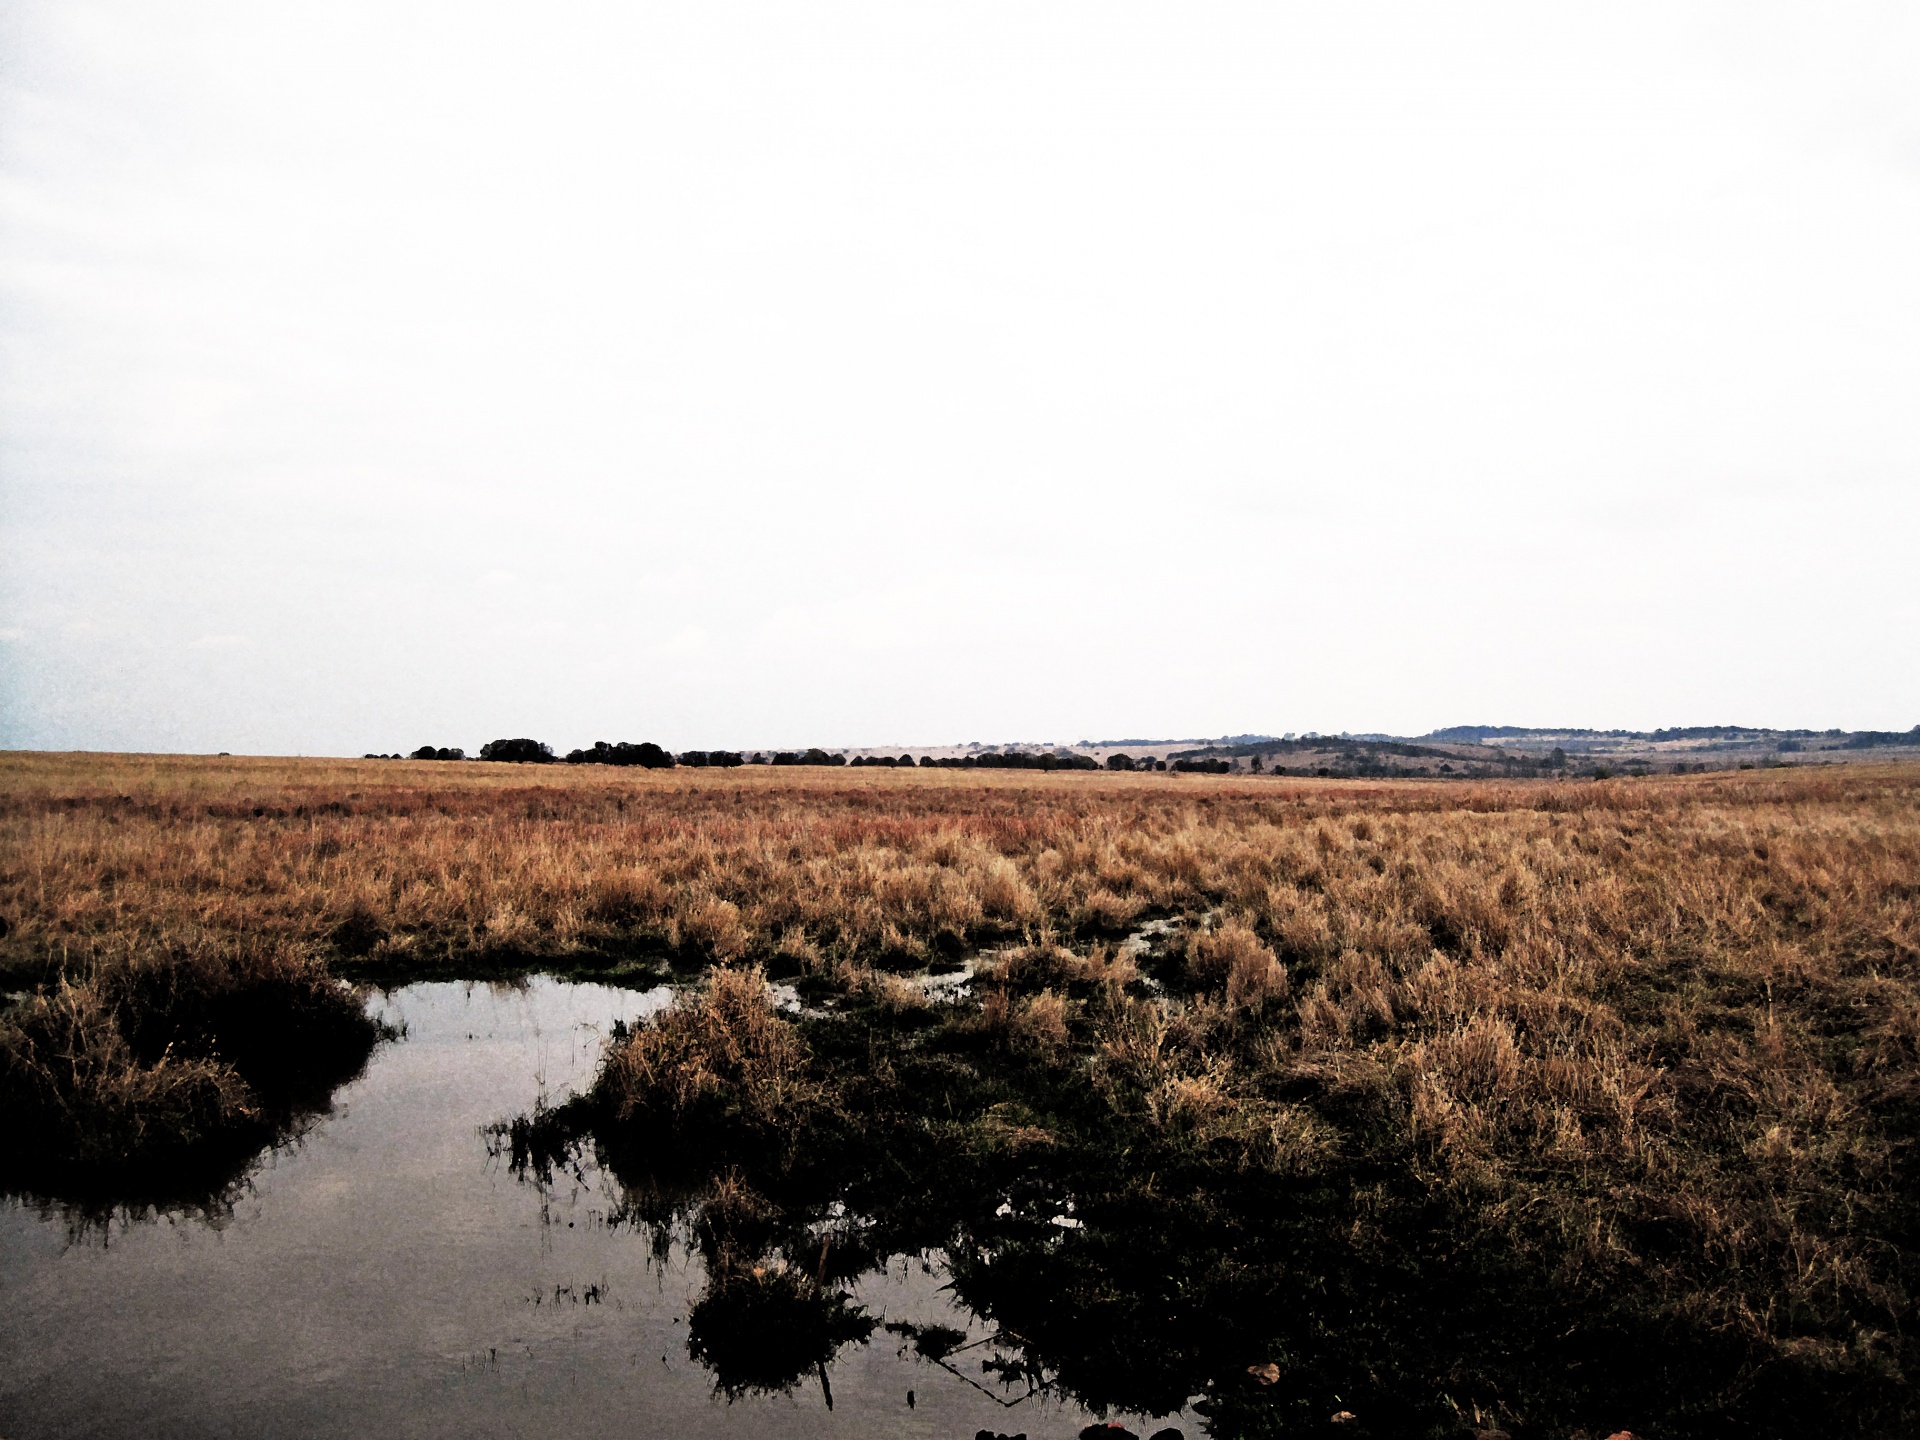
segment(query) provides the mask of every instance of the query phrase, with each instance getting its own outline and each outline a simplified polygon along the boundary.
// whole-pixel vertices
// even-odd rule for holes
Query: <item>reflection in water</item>
[[[847,1344],[867,1340],[878,1323],[846,1295],[788,1270],[757,1264],[742,1264],[709,1272],[707,1289],[692,1307],[689,1319],[688,1353],[714,1371],[719,1387],[729,1396],[790,1391],[801,1376],[818,1372],[826,1401],[831,1407],[831,1391],[825,1368]]]
[[[1135,1210],[1055,1192],[984,1196],[951,1184],[942,1198],[915,1185],[885,1198],[871,1185],[842,1183],[835,1197],[804,1195],[810,1184],[794,1175],[752,1177],[783,1195],[777,1202],[755,1191],[737,1168],[697,1183],[680,1172],[665,1186],[624,1158],[617,1220],[649,1235],[656,1256],[687,1248],[700,1255],[705,1285],[692,1299],[688,1348],[726,1396],[791,1392],[815,1377],[831,1405],[830,1368],[849,1346],[883,1332],[897,1340],[896,1355],[940,1372],[1000,1408],[1040,1401],[1101,1416],[1179,1417],[1193,1397],[1230,1422],[1214,1433],[1240,1433],[1237,1396],[1250,1387],[1244,1357],[1270,1354],[1275,1321],[1288,1309],[1317,1329],[1326,1323],[1290,1287],[1300,1274],[1266,1264],[1249,1227],[1220,1229],[1217,1214],[1196,1212],[1187,1201]],[[878,1277],[919,1276],[947,1302],[941,1310],[916,1316],[888,1307],[883,1315],[862,1305]],[[545,1155],[523,1143],[513,1166],[543,1192],[579,1157],[570,1146]],[[1298,1419],[1311,1420],[1317,1394],[1300,1394]]]
[[[798,1226],[745,1196],[712,1209],[713,1223],[655,1231],[641,1205],[586,1156],[532,1187],[488,1155],[486,1126],[588,1083],[606,1032],[663,1004],[664,996],[537,979],[521,987],[410,985],[378,1002],[382,1018],[405,1029],[294,1143],[269,1152],[231,1193],[218,1225],[176,1208],[126,1214],[77,1238],[61,1214],[0,1202],[0,1436],[461,1436],[559,1432],[569,1436],[971,1436],[980,1430],[1069,1437],[1095,1417],[988,1368],[1007,1355],[999,1320],[973,1314],[950,1288],[942,1254],[884,1247],[860,1217],[825,1206]],[[1120,1414],[1141,1435],[1156,1427]]]
[[[1619,1416],[1659,1416],[1667,1434],[1806,1434],[1808,1416],[1872,1416],[1871,1406],[1840,1410],[1837,1373],[1752,1367],[1742,1337],[1694,1322],[1685,1309],[1628,1283],[1609,1293],[1562,1284],[1551,1262],[1492,1229],[1475,1231],[1413,1175],[1386,1165],[1341,1174],[1235,1162],[1235,1152],[1122,1128],[1102,1101],[1055,1068],[996,1051],[983,1066],[966,1063],[988,1043],[959,1028],[945,1045],[880,1047],[880,1027],[834,1021],[811,1029],[815,1090],[785,1075],[783,1049],[762,1041],[754,1011],[734,1006],[738,977],[648,1029],[614,1058],[594,1096],[496,1129],[511,1168],[542,1190],[584,1159],[618,1181],[617,1217],[650,1233],[655,1255],[690,1245],[704,1260],[693,1350],[727,1396],[792,1392],[813,1372],[827,1392],[830,1370],[882,1324],[908,1354],[999,1403],[1050,1402],[1131,1416],[1198,1415],[1215,1437],[1318,1433],[1456,1436],[1493,1428],[1551,1436],[1613,1433]],[[938,1276],[954,1303],[946,1315],[911,1317],[867,1304],[867,1284],[907,1260]],[[772,1124],[752,1103],[779,1081],[796,1098]],[[667,1103],[684,1090],[705,1107],[683,1125]],[[646,1087],[619,1088],[626,1075],[659,1076]]]

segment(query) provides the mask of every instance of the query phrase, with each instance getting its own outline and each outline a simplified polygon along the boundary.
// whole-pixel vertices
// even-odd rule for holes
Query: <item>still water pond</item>
[[[963,1348],[943,1367],[919,1358],[884,1329],[844,1350],[825,1375],[783,1394],[726,1398],[686,1348],[687,1314],[704,1281],[700,1259],[677,1244],[662,1259],[631,1226],[608,1222],[616,1204],[592,1165],[544,1190],[517,1178],[489,1152],[483,1128],[587,1083],[609,1027],[651,1013],[669,996],[538,979],[517,987],[421,983],[376,1002],[386,1019],[406,1027],[299,1140],[266,1155],[228,1213],[131,1218],[84,1226],[62,1212],[0,1201],[0,1434],[12,1440],[60,1436],[744,1436],[972,1436],[980,1429],[1071,1436],[1093,1417],[1043,1393],[1013,1405]],[[885,1321],[947,1326],[983,1341],[987,1331],[947,1294],[937,1256],[901,1258],[854,1286],[853,1299]],[[1112,1416],[1143,1434],[1170,1423],[1197,1434],[1191,1419]]]

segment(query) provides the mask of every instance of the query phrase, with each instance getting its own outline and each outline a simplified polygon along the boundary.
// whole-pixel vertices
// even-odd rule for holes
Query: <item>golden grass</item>
[[[1575,1272],[1635,1274],[1716,1324],[1841,1359],[1875,1354],[1905,1322],[1914,1106],[1920,1075],[1920,770],[1896,767],[1768,771],[1604,782],[1398,783],[1026,772],[736,770],[652,772],[418,763],[13,755],[0,760],[0,952],[15,975],[80,974],[150,947],[272,937],[315,955],[416,975],[491,964],[608,965],[650,953],[765,967],[906,1015],[921,1002],[883,974],[1006,938],[1029,947],[986,978],[968,1025],[1006,1051],[1071,1068],[1106,1094],[1116,1117],[1234,1148],[1239,1163],[1304,1173],[1360,1151],[1382,1155]],[[1147,915],[1189,916],[1169,997],[1145,996],[1109,942]],[[713,1058],[760,1022],[743,1012],[658,1060],[707,1095],[739,1079]]]
[[[757,967],[714,969],[700,988],[610,1049],[599,1080],[617,1123],[675,1133],[709,1124],[742,1126],[765,1131],[798,1118],[813,1093],[806,1077],[807,1055],[803,1042],[769,1010],[764,975]]]
[[[4,952],[17,964],[161,935],[271,935],[410,968],[496,956],[552,961],[643,943],[721,960],[764,958],[774,970],[810,970],[836,958],[906,966],[1001,935],[1119,931],[1144,915],[1224,906],[1259,926],[1291,966],[1307,960],[1328,971],[1325,1000],[1348,1015],[1368,957],[1392,969],[1430,953],[1536,955],[1543,934],[1585,953],[1642,927],[1704,926],[1708,943],[1745,944],[1776,928],[1752,892],[1777,880],[1815,889],[1867,880],[1850,867],[1903,861],[1911,841],[1913,781],[1900,771],[1788,772],[1593,784],[1439,785],[967,772],[608,771],[591,767],[17,755],[0,758],[0,911],[12,922]],[[1656,873],[1663,862],[1682,867],[1671,893]],[[1772,862],[1754,855],[1772,836],[1785,847]]]

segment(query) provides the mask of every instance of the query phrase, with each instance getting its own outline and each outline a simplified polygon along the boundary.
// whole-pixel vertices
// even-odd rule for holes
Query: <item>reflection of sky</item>
[[[8,5],[0,116],[0,745],[360,753],[532,733],[564,750],[602,738],[753,747],[1316,729],[1415,732],[1444,723],[1911,725],[1920,703],[1903,583],[1920,526],[1920,16],[1903,7],[1603,6],[1171,7],[571,8],[564,17],[460,6]]]
[[[698,1261],[677,1246],[664,1265],[652,1263],[645,1235],[605,1224],[611,1201],[598,1170],[558,1179],[547,1197],[488,1160],[480,1128],[586,1083],[612,1020],[639,1018],[667,997],[538,978],[522,985],[417,984],[381,1001],[384,1018],[406,1023],[406,1038],[378,1050],[364,1077],[339,1093],[335,1112],[293,1149],[270,1158],[226,1225],[166,1220],[116,1228],[109,1244],[66,1245],[63,1224],[8,1205],[0,1214],[0,1354],[0,1428],[8,1434],[494,1435],[499,1434],[750,1436],[937,1436],[1030,1428],[1078,1429],[1088,1417],[1036,1399],[1008,1412],[968,1380],[899,1353],[900,1339],[885,1332],[844,1352],[832,1371],[833,1411],[810,1381],[790,1395],[716,1401],[710,1375],[685,1355],[686,1316],[702,1285]],[[943,1273],[906,1259],[858,1282],[855,1297],[886,1320],[971,1326],[942,1291]]]

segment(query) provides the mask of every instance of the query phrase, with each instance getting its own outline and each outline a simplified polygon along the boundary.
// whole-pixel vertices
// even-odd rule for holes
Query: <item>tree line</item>
[[[1044,770],[1096,770],[1102,767],[1094,758],[1065,751],[1035,754],[1023,752],[994,753],[938,758],[922,755],[917,762],[911,754],[849,757],[815,747],[803,751],[741,752],[722,750],[692,750],[676,754],[652,742],[597,742],[592,746],[557,755],[549,744],[525,737],[496,739],[483,745],[475,758],[482,761],[537,764],[557,763],[672,768],[677,766],[726,768],[750,764],[781,766],[825,766]],[[424,745],[407,756],[368,754],[365,758],[459,761],[469,758],[461,748]],[[1166,763],[1115,755],[1105,763],[1109,770],[1166,769]],[[1200,768],[1182,764],[1181,769]]]

